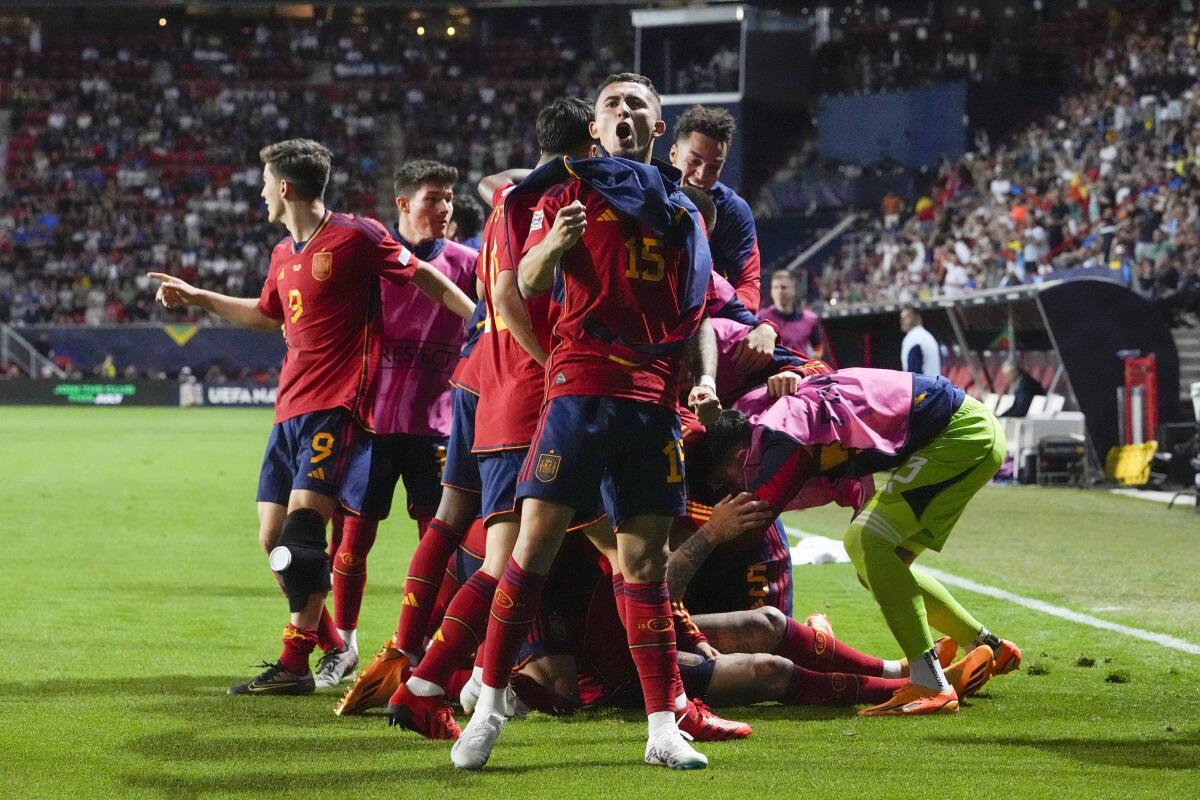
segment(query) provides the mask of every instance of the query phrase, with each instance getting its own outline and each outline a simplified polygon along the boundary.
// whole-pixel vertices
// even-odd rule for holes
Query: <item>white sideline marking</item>
[[[994,598],[1003,600],[1056,617],[1095,628],[1123,634],[1194,655],[1200,655],[1200,646],[1182,639],[1113,622],[983,584],[936,569],[921,565],[921,569],[946,584]],[[832,544],[841,544],[833,540],[786,525],[784,530],[798,539],[824,539]]]

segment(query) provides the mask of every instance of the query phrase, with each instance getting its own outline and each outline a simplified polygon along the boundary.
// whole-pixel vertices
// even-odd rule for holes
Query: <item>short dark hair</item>
[[[580,149],[593,141],[588,125],[594,118],[593,105],[586,100],[572,97],[558,97],[539,111],[536,122],[536,132],[538,145],[542,154],[558,156]]]
[[[259,154],[262,161],[276,178],[286,181],[297,190],[298,200],[309,201],[322,198],[331,173],[332,152],[323,145],[310,139],[291,139],[263,147]]]
[[[464,194],[463,196],[455,200],[451,221],[455,224],[455,240],[461,242],[471,238],[478,234],[482,228],[484,215],[480,204],[468,194]]]
[[[452,186],[458,181],[458,171],[455,167],[433,160],[412,160],[403,163],[395,172],[393,182],[395,194],[400,195],[411,196],[424,184],[431,184],[441,186]]]
[[[699,105],[694,105],[683,113],[676,122],[674,129],[675,142],[690,136],[693,132],[702,134],[720,143],[731,143],[736,129],[735,118],[723,108],[710,108]]]
[[[624,82],[635,83],[648,88],[659,110],[660,116],[662,107],[660,95],[650,79],[637,73],[627,72],[609,74],[602,80],[597,90],[597,102],[606,87],[612,84]]]
[[[706,427],[703,437],[695,448],[688,453],[687,465],[689,492],[694,488],[698,496],[703,498],[701,502],[714,501],[720,498],[705,497],[705,493],[709,491],[709,478],[713,471],[726,461],[737,447],[749,444],[751,440],[752,426],[747,416],[741,412],[733,409],[725,409],[713,424]]]
[[[714,202],[706,191],[691,185],[682,186],[683,193],[694,203],[704,222],[706,232],[711,236],[717,220],[717,209]]]

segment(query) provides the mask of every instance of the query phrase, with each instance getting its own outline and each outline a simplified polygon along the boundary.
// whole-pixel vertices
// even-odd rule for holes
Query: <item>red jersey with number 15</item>
[[[483,231],[477,275],[483,286],[486,311],[483,333],[477,345],[477,374],[482,385],[489,387],[481,395],[476,411],[474,452],[481,453],[529,447],[539,417],[544,391],[544,370],[517,341],[495,306],[493,296],[497,278],[504,271],[515,271],[506,243],[505,199],[513,187],[511,183],[495,191],[493,198],[493,208]],[[525,301],[525,305],[534,333],[545,350],[550,349],[550,296],[546,293]],[[525,210],[526,220],[531,211]]]
[[[577,200],[585,205],[587,225],[581,240],[563,255],[556,284],[561,280],[561,309],[554,328],[554,346],[546,367],[546,396],[597,395],[650,402],[670,408],[677,406],[680,354],[647,359],[634,348],[639,345],[660,344],[685,321],[698,328],[703,306],[683,320],[681,294],[689,271],[684,248],[664,241],[652,229],[614,209],[599,192],[575,178],[550,188],[542,197],[534,213],[524,245],[525,252],[545,239],[559,210]]]
[[[372,429],[370,415],[380,347],[379,277],[404,285],[412,279],[419,262],[405,247],[394,240],[380,222],[352,215],[329,212],[307,242],[297,243],[289,236],[280,242],[272,252],[270,269],[257,305],[262,314],[282,321],[288,345],[280,376],[274,421],[280,422],[305,413],[340,407],[349,408],[366,428]]]

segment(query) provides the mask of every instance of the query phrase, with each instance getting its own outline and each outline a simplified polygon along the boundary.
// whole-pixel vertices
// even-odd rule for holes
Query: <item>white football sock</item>
[[[406,686],[414,695],[423,697],[444,695],[444,689],[436,684],[429,681],[413,676],[407,681]]]
[[[950,688],[942,668],[936,656],[935,648],[931,648],[916,659],[909,662],[909,681],[914,684],[925,688],[941,692]]]
[[[480,665],[472,667],[472,677],[481,687],[483,684],[483,667]]]
[[[676,727],[676,718],[674,713],[669,711],[662,711],[648,714],[648,721],[649,735],[653,736],[661,729],[669,726]]]
[[[357,653],[358,652],[356,635],[358,630],[354,629],[344,630],[338,628],[338,633],[343,639],[348,647]]]
[[[883,660],[883,666],[881,676],[882,678],[895,679],[903,677],[903,668],[901,662],[897,660]]]
[[[680,714],[686,710],[688,700],[685,693],[681,692],[675,699],[675,713]]]
[[[507,687],[496,688],[483,684],[474,714],[476,716],[497,713],[503,716],[506,706],[505,692]]]

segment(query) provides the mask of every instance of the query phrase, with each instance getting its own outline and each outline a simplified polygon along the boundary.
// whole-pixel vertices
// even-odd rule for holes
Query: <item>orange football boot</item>
[[[387,705],[389,698],[408,677],[412,669],[406,657],[402,651],[394,647],[394,637],[377,653],[370,665],[361,671],[335,707],[335,714],[340,716],[359,715],[369,709]]]

